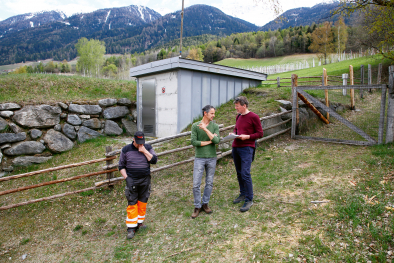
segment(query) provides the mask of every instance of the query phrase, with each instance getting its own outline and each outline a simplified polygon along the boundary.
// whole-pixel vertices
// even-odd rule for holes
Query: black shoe
[[[253,204],[253,201],[245,201],[244,205],[239,209],[241,210],[239,211],[244,212],[248,211]]]
[[[245,196],[243,195],[239,195],[234,201],[233,199],[233,204],[235,204],[240,203],[240,202],[245,200]]]
[[[135,235],[135,231],[133,228],[132,230],[128,230],[127,237],[127,239],[132,239]]]

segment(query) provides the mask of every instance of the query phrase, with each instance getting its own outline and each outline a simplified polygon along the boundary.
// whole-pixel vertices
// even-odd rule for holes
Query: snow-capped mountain
[[[64,21],[68,23],[72,26],[81,28],[82,27],[90,27],[94,30],[100,29],[101,30],[105,29],[126,28],[132,26],[138,26],[146,23],[150,23],[155,20],[161,17],[161,15],[155,11],[147,7],[134,5],[124,7],[116,8],[101,9],[90,13],[84,13],[72,16]]]
[[[15,32],[29,28],[36,27],[52,22],[57,21],[62,21],[68,17],[61,11],[41,11],[41,12],[21,14],[21,15],[14,16],[0,22],[0,36],[11,32]]]

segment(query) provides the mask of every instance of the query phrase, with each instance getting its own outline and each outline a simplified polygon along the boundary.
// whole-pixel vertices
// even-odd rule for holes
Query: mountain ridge
[[[83,37],[103,40],[106,44],[107,53],[141,52],[147,49],[157,47],[180,36],[181,10],[154,19],[148,23],[139,18],[133,22],[124,20],[118,23],[123,25],[128,23],[135,24],[122,27],[107,23],[111,18],[111,13],[115,13],[114,9],[102,9],[97,11],[93,15],[85,14],[79,14],[69,17],[64,21],[56,21],[34,28],[30,28],[13,33],[0,38],[0,64],[10,64],[28,60],[33,61],[51,58],[58,60],[70,60],[76,57],[76,51],[74,46],[78,39]],[[234,33],[255,31],[259,28],[255,25],[237,18],[227,15],[217,8],[206,5],[196,5],[184,9],[184,37],[208,34],[221,36]]]

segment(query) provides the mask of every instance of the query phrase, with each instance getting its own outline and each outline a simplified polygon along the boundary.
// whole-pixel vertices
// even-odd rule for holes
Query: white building
[[[177,134],[189,125],[196,118],[202,115],[202,109],[205,105],[209,104],[216,107],[233,99],[245,89],[249,87],[253,87],[257,86],[267,79],[267,74],[213,64],[176,57],[168,59],[152,62],[130,69],[130,77],[137,77],[137,127],[147,135],[157,137],[164,137]]]

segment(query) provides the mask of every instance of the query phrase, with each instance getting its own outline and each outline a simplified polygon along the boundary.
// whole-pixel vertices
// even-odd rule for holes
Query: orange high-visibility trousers
[[[127,207],[127,211],[126,224],[128,228],[133,228],[137,227],[137,223],[143,223],[144,219],[145,221],[146,209],[147,203],[146,203],[139,201],[134,205],[130,205]]]

